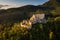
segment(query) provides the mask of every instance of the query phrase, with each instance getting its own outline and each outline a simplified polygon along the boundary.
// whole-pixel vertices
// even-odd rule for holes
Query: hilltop
[[[49,0],[49,1],[45,3],[42,5],[35,6],[33,5],[27,5],[20,7],[16,8],[12,8],[5,10],[0,10],[0,23],[7,23],[11,22],[12,23],[21,21],[25,19],[29,19],[34,13],[43,13],[48,15],[46,16],[50,15],[51,16],[52,14],[53,17],[60,16],[60,11],[59,13],[60,7],[60,3],[59,5],[60,1],[58,0]]]
[[[42,5],[35,6],[33,5],[27,5],[20,7],[14,8],[10,8],[6,10],[3,10],[5,9],[0,10],[0,40],[60,40],[60,0],[50,0],[48,1]]]

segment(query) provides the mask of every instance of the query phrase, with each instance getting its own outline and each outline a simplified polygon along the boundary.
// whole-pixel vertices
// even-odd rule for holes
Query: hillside
[[[0,23],[7,23],[11,22],[12,23],[21,21],[25,19],[29,19],[32,15],[32,14],[37,13],[43,13],[47,15],[48,16],[49,14],[51,16],[52,14],[53,17],[60,16],[60,11],[59,13],[60,7],[59,1],[60,2],[59,0],[49,0],[49,1],[45,3],[42,5],[35,6],[33,5],[27,5],[17,8],[12,8],[5,10],[0,10]],[[48,18],[49,17],[47,17],[47,18]]]
[[[0,40],[60,40],[60,30],[59,32],[60,28],[60,0],[49,0],[49,1],[45,3],[42,5],[35,6],[33,5],[26,5],[21,7],[13,8],[12,8],[5,10],[4,9],[0,10]],[[20,23],[24,20],[28,20],[34,15],[35,14],[45,14],[46,23],[40,23],[38,22],[34,24],[32,24],[32,28],[31,29],[27,29],[22,27],[22,29]],[[29,25],[28,21],[27,22],[27,24],[25,23],[27,25]],[[23,24],[24,24],[24,23],[23,23]]]

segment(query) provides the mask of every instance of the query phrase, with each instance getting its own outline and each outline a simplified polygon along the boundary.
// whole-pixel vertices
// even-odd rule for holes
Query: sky
[[[5,5],[11,5],[8,7],[17,7],[27,5],[40,5],[48,1],[49,0],[0,0],[0,4]]]

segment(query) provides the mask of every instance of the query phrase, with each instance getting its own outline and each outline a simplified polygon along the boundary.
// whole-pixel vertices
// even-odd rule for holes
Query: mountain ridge
[[[51,14],[51,11],[56,10],[56,8],[58,8],[57,10],[59,9],[58,7],[60,7],[59,5],[60,5],[59,3],[58,6],[55,7],[55,5],[57,5],[57,4],[55,4],[53,5],[53,3],[57,2],[56,3],[58,3],[58,1],[55,0],[54,1],[51,0],[45,3],[43,5],[34,6],[34,5],[25,5],[26,6],[18,7],[18,8],[10,8],[6,10],[0,10],[0,21],[2,24],[3,22],[9,22],[12,21],[13,22],[19,21],[30,18],[32,14],[36,13],[36,11],[40,13],[46,13],[46,14]],[[55,1],[55,2],[54,1]],[[48,4],[48,5],[47,5]],[[51,4],[51,5],[50,5]]]

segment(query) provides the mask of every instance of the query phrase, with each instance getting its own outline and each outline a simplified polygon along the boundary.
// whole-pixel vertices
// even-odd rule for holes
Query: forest
[[[0,40],[60,40],[60,0],[50,0],[42,5],[35,6],[33,5],[27,5],[20,7],[16,8],[12,8],[5,10],[0,10]],[[29,20],[32,15],[35,14],[39,14],[37,13],[41,14],[42,13],[47,14],[45,15],[46,21],[46,23],[38,23],[38,22],[35,24],[33,24],[31,29],[22,28],[18,27],[18,26],[22,20]]]

